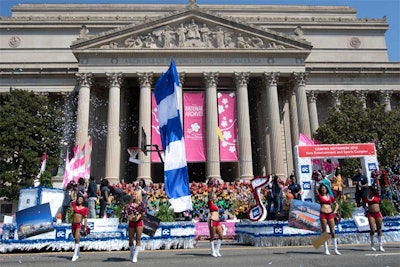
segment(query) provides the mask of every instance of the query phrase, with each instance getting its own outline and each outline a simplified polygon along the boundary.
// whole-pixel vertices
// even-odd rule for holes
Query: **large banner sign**
[[[22,239],[48,232],[54,231],[53,221],[53,217],[51,215],[50,206],[49,202],[44,204],[38,205],[21,210],[16,212],[16,219],[18,234],[19,239]]]
[[[358,144],[331,144],[309,145],[297,145],[294,150],[296,165],[296,173],[299,182],[303,189],[302,199],[305,201],[314,201],[312,174],[313,168],[312,159],[337,158],[361,158],[361,165],[364,173],[368,178],[369,184],[371,184],[371,180],[370,175],[372,171],[379,168],[375,148],[375,144],[371,143],[362,143]]]
[[[235,92],[218,92],[218,111],[219,129],[214,129],[220,131],[220,160],[224,162],[234,161],[238,161],[238,151],[237,142],[238,138],[237,133],[236,100],[236,96]]]
[[[152,107],[151,118],[152,127],[151,136],[151,144],[155,145],[156,143],[161,150],[162,148],[160,133],[159,124],[158,120],[157,105],[155,98],[154,93],[152,93],[152,104],[151,109]],[[150,153],[151,155],[151,161],[154,162],[161,162],[161,160],[159,157],[158,153]]]
[[[184,114],[184,121],[183,125],[186,149],[186,158],[187,162],[202,162],[206,161],[205,150],[205,111],[204,92],[192,92],[183,94],[184,100],[183,102],[184,106],[183,116]]]

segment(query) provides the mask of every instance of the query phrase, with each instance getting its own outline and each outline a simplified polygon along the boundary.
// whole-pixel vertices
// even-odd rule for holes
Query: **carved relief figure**
[[[297,26],[295,30],[294,29],[294,33],[297,37],[298,38],[300,39],[304,39],[304,35],[302,34],[304,34],[301,26]]]
[[[147,33],[149,34],[147,35],[143,37],[142,36],[143,43],[146,48],[155,48],[156,46],[154,42],[154,38],[152,37],[151,33]]]
[[[217,48],[224,48],[225,46],[225,37],[224,32],[221,27],[219,27],[217,32],[214,32],[215,38],[216,36]]]
[[[86,25],[82,25],[79,35],[79,39],[86,39],[88,38],[89,30],[88,30]]]
[[[210,30],[206,25],[207,24],[203,24],[203,26],[204,27],[200,28],[201,38],[202,42],[203,42],[205,47],[209,47],[210,46],[210,42],[209,38]]]
[[[163,47],[172,47],[172,43],[171,42],[174,38],[174,36],[175,32],[171,30],[170,26],[167,25],[165,28],[164,32],[162,33],[163,39]]]
[[[245,40],[243,36],[239,33],[238,37],[237,38],[237,48],[247,48],[249,47],[248,43]]]
[[[193,18],[191,21],[191,22],[188,27],[187,34],[187,38],[190,39],[200,39],[200,34],[198,25],[195,22]]]
[[[143,43],[141,39],[139,38],[141,37],[132,38],[134,37],[130,37],[126,39],[124,43],[125,43],[126,47],[131,48],[138,48],[142,47]]]
[[[262,48],[264,45],[263,40],[261,38],[257,37],[253,37],[252,39],[251,37],[251,43],[253,47],[258,48]]]
[[[177,28],[178,42],[178,47],[183,47],[185,44],[186,39],[186,35],[185,35],[187,30],[182,23],[178,29]]]

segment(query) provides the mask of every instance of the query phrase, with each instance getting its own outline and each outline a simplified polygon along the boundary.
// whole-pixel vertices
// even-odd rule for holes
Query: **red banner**
[[[202,162],[206,161],[205,150],[206,152],[205,143],[205,113],[204,92],[192,92],[188,93],[184,93],[183,97],[184,99],[184,114],[184,134],[186,150],[186,158],[187,162]]]
[[[234,161],[238,161],[237,142],[238,137],[237,134],[236,99],[236,95],[235,92],[229,92],[218,92],[218,111],[219,129],[209,129],[220,133],[220,160],[225,162]]]
[[[371,156],[375,155],[375,145],[372,143],[367,143],[365,144],[349,144],[321,145],[312,145],[298,146],[299,157],[318,158],[337,158],[356,157]]]

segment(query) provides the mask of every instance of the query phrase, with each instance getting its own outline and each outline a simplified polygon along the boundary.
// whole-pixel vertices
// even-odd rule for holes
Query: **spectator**
[[[362,199],[363,199],[367,196],[368,178],[362,173],[362,169],[360,168],[357,169],[357,174],[352,178],[353,184],[355,184],[356,187],[355,198],[357,206],[357,207],[361,207],[361,205]]]
[[[103,218],[105,213],[106,206],[110,204],[110,197],[109,199],[110,194],[109,183],[107,179],[103,179],[101,182],[100,187],[100,207],[99,218]]]
[[[95,179],[92,175],[89,180],[88,191],[87,189],[88,203],[88,218],[93,219],[91,218],[96,218],[96,210],[97,192],[97,186],[95,180]]]

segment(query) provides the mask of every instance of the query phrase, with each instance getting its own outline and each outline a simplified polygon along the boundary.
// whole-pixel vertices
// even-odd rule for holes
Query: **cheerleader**
[[[134,191],[132,195],[132,200],[124,206],[122,212],[122,216],[128,220],[129,245],[130,251],[130,260],[133,262],[137,262],[137,258],[140,250],[141,242],[141,238],[143,231],[143,224],[142,217],[145,213],[146,207],[142,200],[142,196],[140,191]],[[134,238],[135,237],[136,245],[135,247]]]
[[[383,252],[385,251],[383,247],[382,236],[382,215],[380,211],[380,204],[379,187],[375,184],[368,187],[368,193],[367,197],[363,199],[364,206],[367,210],[366,214],[368,218],[370,229],[370,238],[371,250],[376,251],[374,244],[374,237],[375,229],[378,233],[379,250]],[[366,207],[367,205],[368,203],[368,207]]]
[[[75,241],[74,254],[71,261],[75,261],[79,258],[80,254],[80,245],[79,243],[80,241],[82,221],[83,221],[83,225],[85,230],[87,228],[87,224],[88,208],[84,206],[83,205],[84,201],[84,197],[82,195],[78,194],[77,193],[76,201],[73,201],[72,204],[73,213],[72,226],[71,225],[73,235]],[[76,194],[74,192],[70,195]]]
[[[218,257],[222,256],[220,252],[221,243],[223,238],[223,232],[220,220],[219,219],[219,210],[217,206],[213,203],[216,201],[216,195],[215,193],[211,193],[209,194],[208,205],[210,216],[208,222],[210,234],[210,243],[211,253],[213,257]],[[214,244],[214,237],[216,233],[217,233],[219,237],[216,242],[216,244]]]
[[[337,248],[337,240],[335,236],[335,231],[334,229],[335,225],[334,218],[334,214],[337,213],[339,207],[336,202],[333,196],[329,195],[329,191],[327,185],[321,182],[318,187],[318,191],[315,192],[317,199],[320,204],[320,216],[321,228],[322,232],[327,232],[327,226],[329,226],[335,254],[337,255],[341,255]],[[330,255],[328,248],[328,244],[326,241],[324,244],[324,255]],[[335,206],[333,211],[332,205]],[[316,188],[316,186],[313,187]]]

